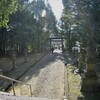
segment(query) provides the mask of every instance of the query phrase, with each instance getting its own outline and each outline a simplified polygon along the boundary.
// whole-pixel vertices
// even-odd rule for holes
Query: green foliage
[[[9,15],[16,11],[18,6],[17,0],[0,0],[0,27],[3,27],[1,26],[8,28],[8,25],[7,24],[9,20]]]
[[[16,9],[15,10],[12,6],[13,11],[11,10],[10,9],[8,10],[12,12],[10,13],[9,11],[8,19],[7,23],[4,24],[6,25],[2,25],[0,32],[0,40],[1,38],[0,47],[0,52],[3,53],[7,53],[8,51],[13,49],[17,51],[17,53],[22,53],[26,48],[29,52],[36,51],[41,51],[47,47],[44,47],[48,44],[47,39],[49,36],[50,32],[57,33],[56,20],[54,15],[50,7],[45,5],[44,0],[32,0],[34,1],[30,3],[26,1],[29,1],[27,0],[18,0],[18,2],[14,3],[16,7],[15,7]],[[43,18],[42,13],[45,9],[46,13],[46,17],[45,15]],[[4,31],[4,30],[3,26],[7,28],[6,24],[7,25],[10,27]],[[10,2],[9,0],[10,4],[12,4],[11,1]],[[6,20],[5,17],[4,20]],[[5,9],[7,8],[6,6]],[[18,6],[18,10],[17,8]],[[13,12],[14,10],[14,14]]]
[[[96,47],[99,43],[100,39],[98,38],[100,30],[99,31],[100,21],[100,13],[99,15],[100,11],[99,7],[100,1],[98,0],[63,0],[64,5],[64,9],[62,17],[62,19],[64,23],[65,33],[70,42],[71,43],[73,39],[73,38],[77,38],[74,40],[81,42],[82,46],[89,47],[92,43],[92,48],[96,48]]]

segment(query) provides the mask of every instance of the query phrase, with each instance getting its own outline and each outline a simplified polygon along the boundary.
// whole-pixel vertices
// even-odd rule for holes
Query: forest
[[[27,49],[28,52],[40,52],[40,50],[42,51],[43,49],[46,50],[48,46],[48,39],[51,32],[57,35],[58,31],[57,27],[56,26],[57,22],[53,12],[52,13],[51,7],[48,2],[45,4],[44,0],[34,0],[31,2],[28,1],[30,0],[8,0],[10,1],[5,0],[1,0],[0,3],[0,55],[5,55],[9,54],[10,51],[15,50],[18,54],[22,53],[24,49]]]
[[[73,47],[77,47],[88,56],[94,59],[99,58],[100,52],[100,27],[99,29],[100,23],[100,1],[98,0],[82,0],[84,1],[76,0],[62,0],[64,7],[62,14],[62,15],[59,21],[57,21],[55,16],[49,3],[48,0],[45,3],[45,0],[34,0],[30,3],[29,0],[11,0],[9,1],[5,0],[1,0],[0,3],[0,54],[3,55],[9,54],[10,51],[15,50],[18,54],[22,53],[25,48],[26,50],[27,48],[28,52],[41,52],[46,50],[49,48],[49,44],[48,39],[51,33],[52,33],[57,37],[65,37],[66,39],[66,47],[71,53]]]
[[[15,54],[20,56],[23,55],[23,52],[26,51],[31,54],[32,52],[33,54],[37,53],[43,58],[39,53],[44,54],[42,53],[46,53],[45,56],[49,51],[49,54],[48,59],[45,59],[44,62],[49,64],[51,60],[50,59],[56,55],[57,57],[57,53],[53,53],[54,49],[53,47],[53,50],[51,54],[50,53],[51,44],[50,43],[50,37],[51,35],[55,37],[55,39],[64,39],[64,46],[62,43],[62,51],[59,55],[63,56],[66,63],[59,57],[58,58],[65,64],[64,66],[65,70],[69,70],[73,69],[70,74],[73,74],[73,80],[71,77],[71,82],[75,83],[76,82],[75,75],[79,74],[81,77],[80,81],[81,85],[81,90],[85,90],[86,94],[85,95],[83,91],[82,94],[87,97],[87,92],[88,94],[91,90],[93,92],[99,90],[100,92],[100,0],[62,0],[62,3],[64,8],[62,12],[61,18],[58,21],[48,1],[49,0],[32,0],[30,3],[30,0],[0,0],[0,58],[7,57],[13,55],[13,51],[17,53]],[[28,60],[32,63],[26,63],[24,64],[29,64],[33,63],[32,59],[34,58],[34,62],[38,56],[33,56]],[[16,60],[13,56],[12,63],[13,61],[14,59],[13,67],[17,67],[15,65]],[[29,58],[26,53],[25,57],[25,61],[26,61],[27,56]],[[92,98],[93,93],[89,95],[88,96]],[[24,69],[24,67],[17,66],[20,68]],[[47,76],[49,72],[47,69],[47,74]],[[70,65],[68,66],[67,67],[69,61]],[[8,65],[5,63],[7,67],[8,70]],[[61,67],[64,65],[60,66],[58,63],[59,67]],[[52,70],[53,70],[52,66],[48,68],[52,68]],[[72,85],[70,84],[67,82],[68,85]],[[84,100],[80,98],[80,99],[77,100]],[[74,87],[73,85],[69,87]],[[41,68],[42,64],[40,64]],[[56,64],[57,68],[58,70],[58,67]],[[89,100],[87,99],[83,99],[85,100]],[[98,99],[94,99],[92,100],[96,100]],[[20,71],[22,70],[17,69]],[[45,61],[48,60],[48,62]],[[76,66],[73,65],[76,64]],[[57,61],[56,59],[55,62]],[[68,75],[67,73],[66,76]],[[74,80],[75,82],[72,81]]]

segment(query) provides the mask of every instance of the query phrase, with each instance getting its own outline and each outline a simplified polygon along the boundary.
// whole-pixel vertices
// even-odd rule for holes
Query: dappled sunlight
[[[32,84],[32,89],[34,97],[35,95],[36,97],[38,92],[39,92],[39,87],[41,86],[38,86],[40,80],[45,82],[48,83],[45,81],[51,81],[50,85],[53,86],[52,81],[52,79],[56,81],[53,82],[56,82],[59,78],[60,77],[56,77],[55,74],[58,74],[59,76],[59,72],[57,73],[54,72],[62,67],[62,71],[64,67],[63,60],[65,59],[62,57],[62,53],[60,52],[54,52],[53,54],[51,53],[48,54],[42,59],[32,67],[30,68],[32,69],[28,69],[30,70],[26,72],[25,75],[24,75],[18,80],[29,83],[30,84]],[[20,95],[20,94],[22,95],[26,95],[27,93],[28,92],[22,93],[21,92],[22,89],[23,92],[25,90],[26,92],[27,88],[28,87],[24,87],[23,85],[16,84],[15,88],[17,92],[18,89],[18,92],[17,94]],[[63,88],[58,88],[59,91],[57,92],[63,91]],[[44,74],[45,78],[45,80],[42,80]],[[63,81],[60,81],[62,82],[59,82],[61,85]],[[13,91],[11,90],[13,89],[9,90],[9,92]],[[54,77],[51,77],[51,73],[53,76]],[[46,75],[50,77],[49,78],[47,77],[46,76]],[[22,88],[20,89],[20,85]],[[19,89],[21,91],[19,93]],[[63,80],[63,78],[60,79]],[[38,89],[36,89],[37,87]],[[48,84],[49,86],[49,83]]]
[[[14,87],[16,96],[30,96],[30,87],[28,85],[20,84],[16,84],[18,83],[14,84]],[[8,91],[7,89],[7,92],[11,93],[12,94],[13,94],[13,90],[11,86]],[[25,92],[22,92],[23,91]]]
[[[28,80],[29,78],[29,76],[27,76],[26,75],[25,80]]]
[[[34,66],[33,65],[29,71],[31,73],[31,77],[26,71],[26,77],[23,78],[23,76],[20,80],[22,81],[27,82],[30,80],[31,80],[32,77],[37,77],[40,73],[42,71],[48,66],[48,67],[53,65],[53,64],[58,62],[58,60],[64,61],[63,60],[63,58],[61,53],[55,52],[53,54],[49,53],[50,54],[46,55],[44,59],[46,60],[44,62],[42,58],[38,64],[37,62]]]
[[[63,61],[65,59],[61,56],[63,55],[58,53],[59,52],[54,52],[53,54],[49,53],[49,54],[45,56],[45,61],[41,60],[38,64],[37,62],[35,66],[33,66],[33,69],[35,69],[31,72],[32,69],[28,70],[32,73],[32,76],[28,76],[28,74],[26,73],[28,78],[24,79],[26,80],[23,79],[23,81],[27,82],[28,81],[33,77],[37,77],[41,71],[45,69],[46,67],[51,66],[59,60]],[[21,77],[21,79],[22,79],[22,78]]]

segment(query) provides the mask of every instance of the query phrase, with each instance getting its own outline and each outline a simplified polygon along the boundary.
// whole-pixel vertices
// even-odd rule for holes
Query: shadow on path
[[[19,79],[25,82],[28,82],[30,79],[31,81],[31,79],[33,76],[36,77],[38,76],[41,70],[42,69],[43,69],[52,64],[53,63],[57,62],[59,60],[64,61],[64,58],[62,57],[62,53],[60,53],[54,52],[53,54],[51,53],[48,54],[38,62],[33,66],[25,73],[25,77],[21,77],[23,78]],[[29,73],[30,73],[30,74],[29,75]]]

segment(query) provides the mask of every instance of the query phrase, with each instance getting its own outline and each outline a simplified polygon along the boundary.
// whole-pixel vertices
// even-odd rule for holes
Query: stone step
[[[32,97],[24,96],[15,96],[12,94],[4,92],[0,92],[0,100],[59,100],[57,99],[53,99],[41,98]]]

